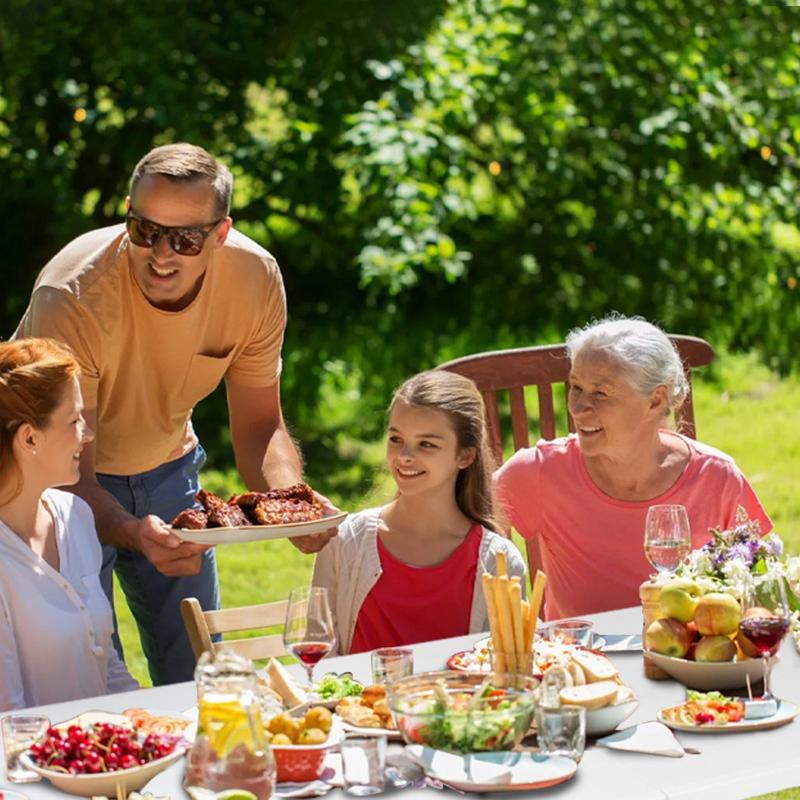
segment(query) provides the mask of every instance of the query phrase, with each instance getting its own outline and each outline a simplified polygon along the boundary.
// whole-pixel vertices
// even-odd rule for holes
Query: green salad
[[[517,694],[488,685],[477,699],[470,692],[457,692],[447,696],[446,700],[435,695],[411,698],[403,703],[403,708],[399,710],[398,727],[408,741],[423,744],[436,749],[460,753],[507,750],[513,748],[528,731],[533,711],[533,703],[529,696]]]
[[[340,676],[335,673],[327,673],[314,688],[313,692],[320,700],[337,700],[349,696],[357,696],[361,694],[363,690],[363,685],[354,680],[351,673],[342,673]]]

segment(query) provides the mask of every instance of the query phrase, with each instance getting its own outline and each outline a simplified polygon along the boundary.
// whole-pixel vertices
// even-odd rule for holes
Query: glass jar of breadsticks
[[[496,559],[496,575],[485,572],[482,577],[482,587],[487,608],[491,635],[492,672],[528,676],[533,673],[533,645],[546,579],[544,573],[537,571],[530,602],[524,599],[521,577],[508,575],[505,553],[499,552]]]

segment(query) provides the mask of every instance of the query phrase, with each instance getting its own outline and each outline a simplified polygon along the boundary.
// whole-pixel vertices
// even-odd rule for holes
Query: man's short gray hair
[[[214,192],[216,213],[223,217],[229,214],[233,182],[231,171],[204,149],[198,146],[183,142],[156,147],[145,155],[136,166],[131,177],[129,194],[133,196],[135,187],[141,179],[147,175],[159,175],[175,182],[189,182],[204,180],[210,184]]]
[[[579,353],[590,350],[601,350],[617,360],[634,389],[644,396],[649,396],[659,385],[667,388],[669,408],[674,409],[680,407],[687,395],[689,389],[680,357],[675,347],[662,329],[640,317],[629,317],[613,314],[601,320],[590,323],[584,327],[572,329],[565,340],[569,358],[572,364]]]

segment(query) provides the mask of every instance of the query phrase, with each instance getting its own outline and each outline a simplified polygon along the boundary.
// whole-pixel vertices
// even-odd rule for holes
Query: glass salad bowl
[[[398,729],[407,744],[422,744],[440,750],[456,753],[466,753],[510,750],[520,743],[530,727],[535,708],[534,692],[539,682],[532,676],[498,673],[487,675],[443,671],[418,674],[398,680],[388,686],[389,704]]]

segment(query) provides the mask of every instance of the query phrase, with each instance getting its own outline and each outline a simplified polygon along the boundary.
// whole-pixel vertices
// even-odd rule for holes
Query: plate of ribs
[[[227,502],[211,492],[201,490],[194,496],[202,508],[190,508],[180,512],[172,521],[173,532],[183,540],[203,544],[241,543],[319,533],[338,525],[347,517],[346,513],[326,515],[321,502],[307,484],[300,483],[289,487],[259,492],[249,492],[232,496]]]

